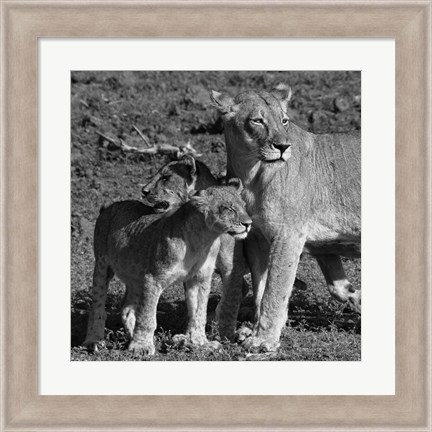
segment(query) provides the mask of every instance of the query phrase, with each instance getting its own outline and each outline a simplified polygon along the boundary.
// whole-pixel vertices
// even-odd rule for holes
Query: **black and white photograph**
[[[334,71],[71,71],[71,361],[361,361],[361,71]]]

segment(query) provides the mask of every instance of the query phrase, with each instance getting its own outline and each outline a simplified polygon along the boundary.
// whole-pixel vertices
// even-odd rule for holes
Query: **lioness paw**
[[[146,343],[134,341],[130,341],[132,342],[129,345],[128,350],[132,352],[134,356],[150,356],[155,354],[155,347],[153,343]]]
[[[356,312],[360,314],[361,314],[361,291],[358,290],[353,294],[349,296],[348,301],[349,299],[349,304],[351,308],[352,309]]]
[[[172,340],[175,346],[179,348],[183,347],[192,348],[197,347],[201,347],[212,350],[217,350],[221,348],[221,344],[217,341],[208,341],[205,336],[197,337],[192,337],[186,333],[186,335],[182,334],[178,334],[173,336]]]
[[[251,336],[246,338],[242,344],[242,347],[248,351],[253,352],[275,352],[279,348],[280,344],[278,340],[267,339],[263,339],[258,337]]]
[[[193,333],[195,332],[188,332],[184,335],[185,334],[178,334],[174,336],[173,335],[173,340],[176,345],[180,345],[180,346],[184,345],[189,346],[199,346],[206,345],[208,342],[207,337],[203,334],[199,332]]]

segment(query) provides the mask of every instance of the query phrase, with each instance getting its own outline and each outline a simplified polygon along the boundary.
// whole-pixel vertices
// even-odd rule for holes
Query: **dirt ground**
[[[249,89],[269,89],[281,81],[290,84],[294,91],[290,115],[292,121],[316,133],[345,131],[361,128],[361,74],[355,71],[291,72],[87,72],[72,72],[71,79],[71,348],[71,360],[136,360],[125,350],[127,342],[121,323],[119,312],[124,288],[116,278],[111,282],[107,308],[108,315],[104,347],[97,355],[88,354],[81,345],[85,337],[88,314],[91,303],[90,292],[94,259],[92,250],[93,228],[102,203],[128,199],[140,199],[140,186],[171,158],[166,155],[146,155],[125,153],[96,132],[117,140],[121,139],[129,145],[140,147],[145,145],[133,126],[137,127],[151,144],[169,144],[181,146],[189,142],[202,155],[198,158],[208,165],[214,175],[224,174],[226,157],[221,121],[209,102],[209,90],[227,91],[233,94]],[[187,316],[182,286],[172,286],[164,292],[158,307],[156,341],[157,353],[153,360],[361,360],[361,318],[344,305],[339,304],[330,298],[322,275],[315,261],[307,256],[302,259],[297,276],[308,285],[306,290],[294,290],[289,309],[289,319],[282,335],[280,350],[274,355],[250,355],[237,345],[226,342],[220,351],[177,349],[171,343],[171,336],[184,330]],[[357,287],[361,282],[361,261],[344,259],[345,267],[350,280]],[[209,311],[214,310],[220,294],[220,279],[214,275]],[[209,326],[209,338],[218,339],[216,328]]]

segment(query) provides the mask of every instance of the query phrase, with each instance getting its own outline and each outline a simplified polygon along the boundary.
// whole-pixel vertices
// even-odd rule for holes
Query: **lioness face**
[[[268,93],[246,95],[240,105],[239,114],[235,116],[232,120],[234,131],[242,135],[242,140],[248,148],[248,151],[253,151],[262,162],[272,163],[280,161],[284,162],[289,159],[291,152],[288,134],[289,120],[287,116],[283,111],[277,99]]]
[[[238,186],[239,179],[234,179],[226,186],[216,186],[208,188],[198,192],[191,200],[195,207],[199,209],[205,216],[206,225],[213,231],[220,233],[227,233],[238,239],[244,239],[250,230],[252,221],[245,209],[245,204],[240,195],[240,189]]]
[[[190,193],[194,191],[196,180],[196,175],[195,160],[189,156],[185,156],[182,160],[171,162],[166,165],[158,171],[155,175],[146,185],[142,187],[142,194],[143,200],[157,212],[162,213],[178,207],[189,199]]]
[[[212,100],[224,115],[225,132],[233,137],[232,142],[236,142],[240,148],[234,150],[239,152],[241,156],[257,159],[265,163],[285,163],[291,155],[289,132],[290,122],[286,113],[288,101],[291,97],[291,91],[289,87],[284,85],[280,85],[270,92],[245,92],[238,95],[233,99],[216,92],[212,92]]]

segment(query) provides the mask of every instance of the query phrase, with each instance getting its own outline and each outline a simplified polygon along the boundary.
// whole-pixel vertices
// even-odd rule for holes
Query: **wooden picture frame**
[[[174,1],[144,2],[54,1],[35,1],[4,1],[1,5],[2,20],[1,193],[1,315],[2,431],[119,430],[377,430],[431,431],[430,403],[431,389],[430,197],[431,191],[431,1],[350,2],[346,1],[200,2]],[[342,37],[395,38],[396,45],[396,396],[39,396],[38,391],[38,63],[37,39],[43,37]]]

